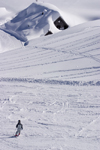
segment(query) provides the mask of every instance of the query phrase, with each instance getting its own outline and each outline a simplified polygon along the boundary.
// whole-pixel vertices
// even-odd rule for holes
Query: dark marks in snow
[[[41,79],[27,78],[0,78],[0,82],[4,81],[5,82],[20,82],[33,83],[37,83],[50,84],[54,84],[65,85],[80,86],[100,86],[100,81],[86,81],[88,82],[84,81],[69,81],[55,80],[51,80]]]

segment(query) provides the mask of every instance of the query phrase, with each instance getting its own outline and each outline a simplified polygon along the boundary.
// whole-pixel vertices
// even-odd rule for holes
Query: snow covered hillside
[[[0,20],[5,20],[9,13],[7,12],[13,12],[13,19],[5,24],[1,25],[0,36],[0,119],[1,123],[0,132],[0,150],[75,150],[100,150],[100,19],[98,15],[99,11],[100,11],[98,7],[100,3],[98,0],[95,1],[91,0],[91,5],[89,0],[85,1],[71,0],[49,0],[39,1],[38,2],[30,0],[0,0],[0,6],[6,9],[1,9],[3,14],[8,14],[0,17]],[[62,17],[66,22],[66,17],[70,27],[65,30],[59,30],[54,26],[53,22],[60,13]],[[16,125],[19,118],[24,126],[20,136],[16,138],[14,136],[16,132]],[[43,35],[51,28],[54,34],[46,36]],[[47,5],[45,2],[51,3]]]
[[[99,52],[100,46],[100,20],[96,21],[94,21],[83,24],[69,29],[70,30],[63,31],[53,35],[49,35],[48,37],[42,37],[35,40],[30,41],[29,45],[25,48],[23,45],[23,48],[17,49],[3,53],[0,54],[0,64],[1,62],[0,71],[0,77],[3,78],[3,77],[8,78],[33,78],[29,80],[31,80],[36,79],[45,80],[51,80],[51,81],[55,80],[60,81],[58,80],[65,81],[80,81],[79,83],[81,83],[81,81],[85,82],[91,81],[95,83],[92,84],[99,84],[100,78],[100,50]]]

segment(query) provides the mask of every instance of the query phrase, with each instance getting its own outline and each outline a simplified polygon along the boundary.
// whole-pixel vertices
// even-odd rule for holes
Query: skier
[[[16,134],[15,136],[19,136],[21,132],[22,128],[23,130],[23,125],[22,125],[20,120],[18,120],[18,122],[16,126],[17,129]]]

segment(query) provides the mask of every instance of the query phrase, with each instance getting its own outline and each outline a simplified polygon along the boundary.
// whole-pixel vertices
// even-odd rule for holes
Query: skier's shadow
[[[11,136],[8,138],[16,138],[16,136]]]

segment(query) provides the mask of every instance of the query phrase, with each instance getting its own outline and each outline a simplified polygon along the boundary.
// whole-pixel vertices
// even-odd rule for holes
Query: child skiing
[[[21,132],[22,128],[23,130],[23,125],[22,125],[20,120],[18,120],[18,122],[16,126],[17,129],[16,134],[15,136],[19,136]]]

